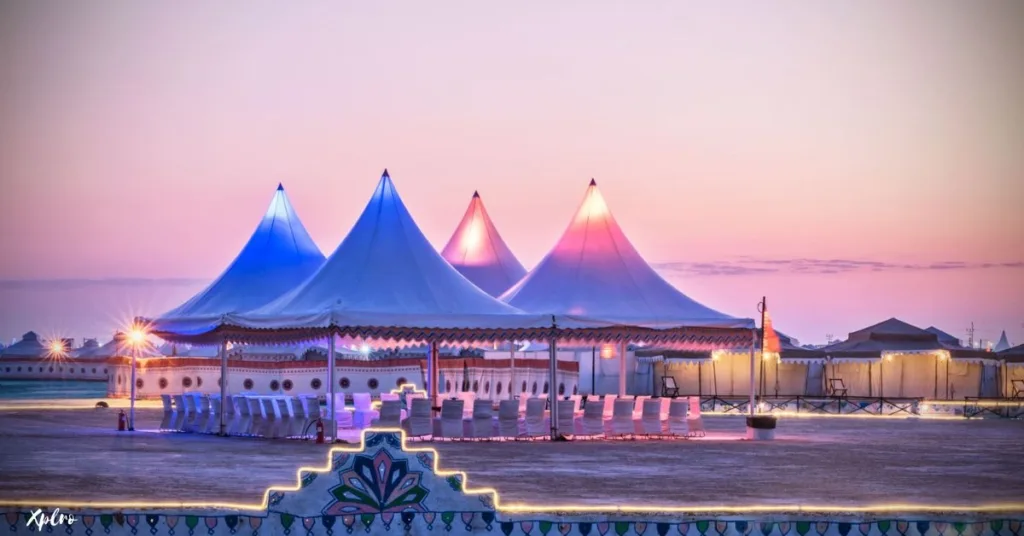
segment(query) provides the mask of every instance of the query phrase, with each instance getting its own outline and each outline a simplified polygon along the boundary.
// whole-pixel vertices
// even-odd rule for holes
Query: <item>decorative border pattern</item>
[[[361,450],[333,449],[324,468],[299,470],[297,484],[287,489],[273,488],[266,492],[262,505],[161,507],[141,505],[118,507],[80,505],[60,508],[60,513],[74,515],[73,524],[28,526],[34,512],[41,509],[47,516],[55,511],[52,505],[0,507],[11,534],[45,533],[72,536],[340,536],[354,534],[473,534],[563,536],[636,536],[1024,536],[1024,506],[1019,513],[950,515],[943,521],[926,517],[884,519],[872,514],[842,514],[752,514],[728,516],[650,513],[548,513],[524,511],[520,508],[497,509],[498,494],[490,489],[468,489],[464,473],[439,471],[434,450],[406,448],[400,431],[367,430]]]

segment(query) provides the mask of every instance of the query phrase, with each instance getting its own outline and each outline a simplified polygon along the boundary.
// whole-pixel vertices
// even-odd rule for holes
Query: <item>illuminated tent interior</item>
[[[559,241],[534,269],[500,297],[507,303],[528,312],[569,315],[599,319],[626,324],[663,328],[678,326],[736,328],[753,328],[753,320],[735,318],[709,308],[691,299],[662,278],[638,253],[614,219],[596,185],[592,180],[581,205]]]
[[[502,239],[485,208],[479,193],[474,192],[470,203],[459,225],[440,254],[463,275],[477,286],[492,296],[499,296],[527,274],[525,269]]]
[[[998,388],[997,367],[994,354],[971,349],[950,347],[940,342],[937,335],[894,318],[850,333],[848,339],[823,348],[829,359],[825,370],[826,382],[833,378],[842,379],[849,396],[900,398],[961,398],[967,396],[994,396]]]
[[[643,373],[646,381],[648,394],[661,394],[662,376],[672,376],[682,395],[741,397],[749,394],[750,374],[749,350],[736,351],[722,350],[712,352],[702,351],[698,352],[651,348],[637,351],[638,373]],[[757,351],[758,365],[755,369],[755,381],[765,396],[794,396],[821,396],[825,389],[823,376],[825,357],[824,351],[802,348],[794,345],[791,339],[780,333],[781,354],[777,356],[770,354],[761,367],[763,356]],[[638,389],[643,389],[644,381],[637,380]]]
[[[153,330],[182,334],[201,333],[214,327],[222,315],[246,311],[265,305],[295,287],[315,272],[324,263],[324,256],[315,244],[299,219],[283,188],[279,185],[265,214],[247,243],[225,271],[205,289],[183,304],[153,321]]]

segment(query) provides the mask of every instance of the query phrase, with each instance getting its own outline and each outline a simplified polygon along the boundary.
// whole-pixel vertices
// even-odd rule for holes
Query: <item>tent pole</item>
[[[951,398],[950,386],[949,377],[949,363],[952,359],[951,355],[949,358],[945,359],[945,399],[948,400]]]
[[[219,350],[221,361],[221,369],[220,392],[221,400],[219,420],[219,431],[218,435],[223,436],[227,436],[226,415],[226,406],[229,402],[227,393],[228,377],[227,339],[226,338],[220,344]]]
[[[516,375],[515,364],[516,341],[512,341],[512,343],[510,355],[511,371],[510,375],[511,377],[508,391],[510,399],[515,399],[514,390],[513,390],[516,382],[515,373]]]
[[[430,375],[429,384],[429,391],[428,396],[430,397],[433,416],[436,416],[436,412],[439,411],[438,405],[439,381],[439,370],[438,347],[436,341],[429,341],[428,367]]]
[[[550,430],[551,440],[557,440],[559,436],[557,406],[557,338],[551,337],[549,344],[549,387],[548,394],[550,410]]]
[[[596,346],[592,346],[592,379],[591,390],[590,394],[595,396],[596,392]]]
[[[335,411],[335,399],[336,391],[335,370],[335,335],[333,329],[329,333],[328,347],[327,380],[329,384],[328,411],[328,421],[327,431],[330,435],[333,441],[337,441],[337,423]]]
[[[933,399],[938,399],[938,384],[939,362],[939,357],[936,353],[934,361],[934,384]]]
[[[698,362],[698,398],[702,397],[702,379],[703,361]]]
[[[755,414],[756,406],[756,374],[756,355],[758,332],[755,327],[751,331],[750,370],[749,413],[752,418]]]
[[[128,425],[128,431],[134,431],[135,416],[136,384],[138,343],[134,344],[132,344],[131,367],[131,380],[130,403],[130,413]]]
[[[624,398],[626,395],[626,372],[627,344],[624,340],[620,345],[619,379],[618,394],[618,398]]]

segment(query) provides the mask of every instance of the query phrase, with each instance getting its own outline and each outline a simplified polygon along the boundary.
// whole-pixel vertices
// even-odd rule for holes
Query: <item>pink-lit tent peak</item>
[[[730,327],[753,327],[752,320],[734,318],[704,306],[680,292],[655,272],[634,248],[613,217],[595,181],[591,180],[585,198],[562,237],[542,261],[524,278],[502,295],[502,300],[524,311],[538,313],[575,315],[621,323],[657,327],[687,326]]]
[[[474,192],[472,199],[459,225],[442,251],[442,256],[464,276],[484,291],[493,296],[498,296],[517,282],[526,274],[526,270],[513,254],[498,232],[485,208],[478,192]]]

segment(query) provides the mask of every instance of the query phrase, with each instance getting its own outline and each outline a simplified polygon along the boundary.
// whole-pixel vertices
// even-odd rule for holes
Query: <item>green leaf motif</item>
[[[887,534],[891,526],[891,522],[887,520],[883,520],[878,522],[878,526],[879,530],[883,536]]]
[[[698,532],[702,535],[706,534],[707,530],[709,527],[709,523],[707,520],[697,521],[696,525]]]
[[[805,536],[809,530],[811,525],[809,522],[804,521],[800,521],[796,523],[796,530],[800,536]]]
[[[289,530],[295,519],[293,515],[289,514],[282,513],[280,516],[281,526],[287,530]]]
[[[538,524],[542,535],[546,536],[550,531],[552,527],[552,522],[548,521],[542,521]]]
[[[100,521],[103,527],[108,528],[111,524],[113,520],[113,519],[112,515],[108,514],[102,514],[100,517]]]
[[[453,521],[455,516],[454,512],[444,512],[440,515],[442,520],[445,525],[450,525]]]
[[[368,529],[372,524],[375,518],[375,514],[363,514],[359,517],[364,526]]]
[[[618,536],[623,536],[629,531],[630,525],[628,522],[617,522],[614,524],[614,528]]]
[[[190,529],[195,529],[199,521],[199,517],[192,515],[188,515],[190,516],[186,516],[186,526]]]

